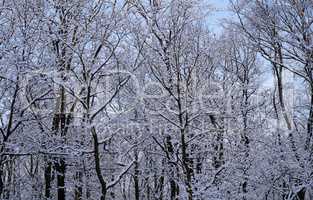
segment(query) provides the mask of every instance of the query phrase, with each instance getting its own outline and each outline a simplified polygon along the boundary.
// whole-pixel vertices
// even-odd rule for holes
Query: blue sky
[[[212,31],[219,31],[220,29],[220,22],[221,20],[229,17],[230,16],[230,12],[228,10],[229,0],[208,0],[209,4],[211,4],[215,9],[212,14],[208,17],[208,21],[209,27],[213,28],[214,30]]]
[[[208,0],[208,1],[213,3],[214,4],[218,6],[225,7],[228,5],[228,0]]]

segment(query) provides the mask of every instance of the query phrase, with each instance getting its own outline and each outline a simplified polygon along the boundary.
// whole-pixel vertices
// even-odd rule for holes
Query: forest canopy
[[[214,10],[210,0],[0,0],[0,199],[7,200],[309,200],[313,198],[313,0],[230,0],[228,8],[231,16],[216,26],[220,29],[217,33],[209,26]]]

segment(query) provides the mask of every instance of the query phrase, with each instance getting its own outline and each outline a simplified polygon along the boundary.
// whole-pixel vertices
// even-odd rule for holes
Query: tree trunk
[[[178,185],[176,184],[175,180],[172,179],[174,178],[171,178],[170,183],[170,190],[171,190],[170,192],[171,196],[171,200],[177,200],[179,193]]]
[[[99,146],[97,134],[94,127],[93,126],[91,130],[93,139],[94,147],[94,156],[95,168],[97,176],[101,186],[101,200],[105,200],[107,191],[106,185],[106,181],[105,181],[101,171],[100,156],[99,150]]]
[[[139,174],[138,153],[137,149],[136,148],[134,154],[135,154],[134,173],[134,184],[135,196],[135,200],[140,200],[140,195],[139,180]]]
[[[191,183],[192,179],[192,169],[190,165],[189,167],[189,160],[187,152],[187,143],[186,143],[184,130],[181,130],[181,136],[182,154],[182,159],[183,165],[185,172],[186,179],[185,177],[186,190],[188,194],[188,200],[192,200],[193,198],[193,192]]]
[[[56,168],[57,176],[57,192],[58,200],[65,200],[66,198],[65,181],[66,163],[64,158],[60,158],[58,163],[56,163],[55,168]]]
[[[309,116],[307,122],[307,135],[305,143],[305,149],[308,150],[310,149],[311,140],[313,132],[313,83],[311,87],[310,85],[311,90],[310,91],[310,107]]]
[[[45,187],[45,197],[46,199],[50,199],[51,195],[51,190],[52,174],[52,164],[49,160],[48,162],[47,160],[44,171]]]

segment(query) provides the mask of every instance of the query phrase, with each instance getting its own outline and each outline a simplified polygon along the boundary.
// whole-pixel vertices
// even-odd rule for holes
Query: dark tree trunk
[[[307,135],[305,143],[305,149],[308,150],[310,149],[311,144],[311,140],[313,132],[313,85],[311,86],[310,103],[310,107],[309,116],[307,122]]]
[[[44,171],[45,187],[45,198],[48,199],[51,197],[51,190],[52,174],[52,164],[49,160],[47,163],[46,161],[46,165]]]
[[[57,192],[58,200],[65,200],[66,198],[65,183],[65,179],[66,165],[65,160],[64,158],[60,158],[58,163],[56,163],[55,168],[56,168],[57,176]]]
[[[171,187],[170,191],[171,190],[170,192],[171,196],[171,200],[177,200],[179,194],[179,190],[178,186],[173,178],[170,180],[170,189]]]
[[[101,200],[105,200],[106,199],[106,195],[107,191],[106,181],[105,181],[101,171],[100,157],[99,146],[98,137],[96,131],[94,127],[93,126],[91,130],[94,144],[94,154],[95,168],[98,179],[100,183],[101,189]]]
[[[135,161],[134,166],[135,164],[134,169],[135,167],[134,172],[134,184],[135,196],[135,200],[140,200],[140,195],[139,180],[139,174],[138,153],[136,148],[135,150]]]

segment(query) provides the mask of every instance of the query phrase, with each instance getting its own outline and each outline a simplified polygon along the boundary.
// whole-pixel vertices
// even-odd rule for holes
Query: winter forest
[[[209,25],[215,8],[209,0],[0,0],[0,200],[313,200],[313,0],[230,0],[227,7],[230,16],[218,24],[218,31],[213,31]]]

